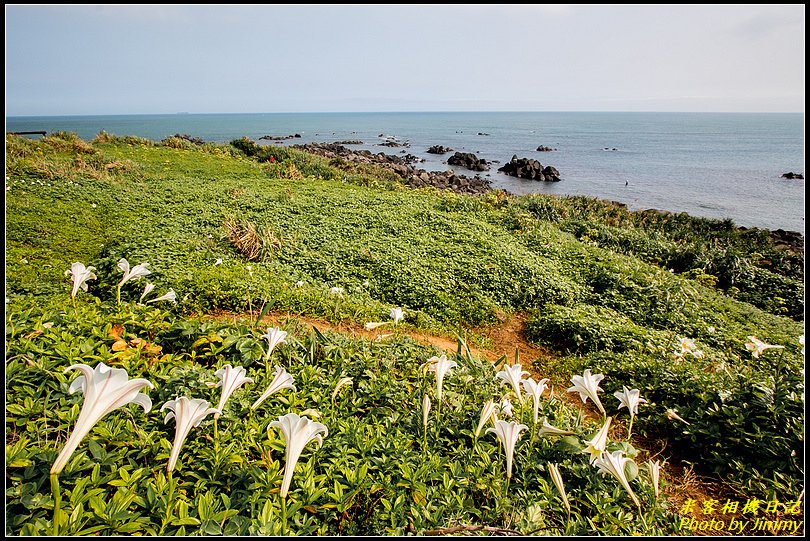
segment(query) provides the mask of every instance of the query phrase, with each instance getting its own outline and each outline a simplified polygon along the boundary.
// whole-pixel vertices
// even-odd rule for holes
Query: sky
[[[805,5],[484,5],[263,5],[73,5],[5,5],[6,116],[194,113],[422,111],[632,111],[803,112],[805,99]]]

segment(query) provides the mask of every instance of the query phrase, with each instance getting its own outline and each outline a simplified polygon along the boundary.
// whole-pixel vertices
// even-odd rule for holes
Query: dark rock
[[[205,141],[200,138],[194,137],[188,134],[175,134],[173,137],[181,139],[186,140],[197,145],[203,145]]]
[[[259,138],[261,140],[281,141],[295,138],[297,137],[299,138],[302,137],[298,134],[294,135],[280,136],[274,136],[266,135]]]
[[[301,135],[297,133],[292,137],[297,138],[301,138]]]
[[[427,151],[427,153],[438,154],[444,154],[448,152],[452,152],[454,150],[450,148],[442,146],[443,145],[435,145],[430,147]]]
[[[557,182],[561,180],[559,172],[556,168],[549,166],[543,167],[539,161],[527,158],[518,158],[517,155],[513,155],[512,159],[497,170],[508,175],[523,178],[540,181]]]
[[[801,173],[788,172],[781,175],[782,178],[791,179],[796,179],[803,180],[803,174]]]
[[[474,171],[483,171],[488,170],[491,168],[486,160],[479,158],[472,153],[465,153],[457,152],[447,160],[448,165],[454,165],[461,166]]]
[[[802,253],[804,248],[804,236],[799,232],[791,231],[787,231],[780,229],[774,231],[770,231],[770,234],[775,246],[784,246],[797,253]]]
[[[542,145],[537,147],[536,151],[542,152],[546,152],[553,151],[557,150],[557,149]]]
[[[478,132],[478,135],[481,136],[489,136],[490,134],[488,133]]]
[[[487,192],[491,190],[491,181],[477,176],[470,178],[450,172],[434,172],[416,168],[410,164],[425,161],[420,157],[410,154],[402,156],[396,155],[387,155],[382,152],[374,154],[367,150],[352,150],[335,143],[310,143],[292,146],[303,151],[330,159],[330,165],[349,171],[355,171],[353,163],[372,164],[387,169],[401,178],[407,184],[417,187],[432,186],[439,189],[451,189],[456,192],[467,194],[478,194]]]
[[[337,141],[332,144],[341,145],[355,145],[364,144],[363,141],[357,140],[346,140],[342,141]]]

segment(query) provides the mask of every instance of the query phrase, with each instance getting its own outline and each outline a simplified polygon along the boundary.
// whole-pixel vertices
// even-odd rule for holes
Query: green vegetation
[[[663,497],[655,498],[642,451],[618,437],[607,450],[622,450],[642,467],[628,476],[641,504],[640,512],[614,478],[598,475],[581,450],[600,426],[559,398],[543,398],[541,417],[576,434],[562,438],[539,437],[527,402],[517,413],[530,428],[517,445],[514,476],[506,489],[503,452],[493,434],[473,436],[484,401],[504,396],[491,367],[459,346],[439,409],[432,374],[419,367],[438,351],[414,342],[395,329],[392,339],[374,342],[305,329],[294,314],[342,322],[384,321],[394,305],[405,309],[404,328],[463,335],[472,327],[493,324],[514,312],[529,312],[528,338],[557,352],[557,361],[534,362],[534,372],[566,381],[586,368],[604,374],[602,400],[611,416],[617,416],[613,393],[626,385],[643,396],[633,433],[667,440],[670,457],[695,461],[698,471],[718,475],[742,494],[793,501],[803,489],[803,327],[803,256],[775,246],[766,232],[737,230],[730,222],[627,211],[611,204],[581,197],[508,196],[498,191],[477,197],[402,187],[391,173],[243,140],[227,145],[198,145],[176,137],[160,143],[102,133],[91,143],[61,132],[36,141],[6,136],[6,315],[8,535],[52,533],[54,509],[47,472],[76,422],[84,396],[66,392],[75,375],[62,373],[69,365],[106,363],[153,382],[151,413],[128,406],[107,416],[85,438],[60,476],[63,519],[56,525],[63,534],[333,534],[424,533],[464,524],[536,534],[666,534],[679,531],[679,520]],[[173,479],[164,474],[174,430],[157,410],[164,402],[181,395],[219,401],[213,372],[227,363],[245,366],[255,383],[237,391],[225,409],[216,439],[208,418],[188,437]],[[284,413],[315,409],[330,432],[322,445],[305,448],[283,510],[278,492],[284,465],[284,438],[268,424]],[[179,303],[137,304],[147,279],[126,282],[116,303],[120,259],[149,264],[156,297],[173,288]],[[287,313],[288,342],[267,361],[257,317],[269,311]],[[294,376],[297,391],[274,394],[252,414],[248,408],[269,383],[276,363]],[[94,266],[97,277],[71,301],[71,283],[64,273],[75,261]],[[559,463],[571,504],[570,517],[549,477],[548,462]],[[755,357],[746,349],[749,335],[780,346]],[[422,396],[435,401],[426,434],[422,424]],[[685,337],[693,339],[703,355],[677,354]],[[232,322],[201,317],[223,311],[245,315]],[[354,380],[332,400],[332,389],[343,376]],[[667,417],[671,409],[689,424]]]

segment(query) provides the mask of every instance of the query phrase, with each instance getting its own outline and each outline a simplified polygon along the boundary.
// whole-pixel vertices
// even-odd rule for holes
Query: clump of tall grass
[[[258,231],[253,223],[246,220],[233,217],[227,217],[224,223],[224,227],[229,241],[240,254],[250,261],[258,261],[265,258],[281,246],[281,242],[277,235],[269,228]]]

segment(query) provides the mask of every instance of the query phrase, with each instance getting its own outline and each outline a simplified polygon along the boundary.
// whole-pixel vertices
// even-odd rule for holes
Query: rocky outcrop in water
[[[176,134],[171,137],[185,140],[198,145],[202,145],[206,142],[200,138],[194,137],[188,134]]]
[[[803,174],[801,173],[788,172],[781,175],[782,178],[791,179],[796,179],[803,180]]]
[[[421,187],[432,186],[439,189],[449,189],[457,193],[470,194],[478,194],[488,192],[491,188],[491,181],[477,175],[471,178],[463,175],[456,175],[453,171],[435,172],[418,168],[412,165],[425,160],[411,154],[403,156],[388,155],[381,152],[375,154],[367,150],[352,150],[336,143],[313,143],[302,145],[294,145],[293,148],[335,160],[330,165],[349,171],[354,163],[377,165],[392,172],[401,178],[403,182],[414,187]]]
[[[292,139],[297,138],[301,138],[301,135],[297,133],[293,135],[281,136],[277,136],[265,135],[259,138],[259,140],[280,141]]]
[[[485,160],[479,158],[472,153],[465,153],[457,152],[447,160],[448,165],[454,165],[463,167],[475,171],[485,171],[490,169],[489,163]]]
[[[512,159],[497,170],[508,175],[526,179],[542,181],[557,182],[561,180],[559,172],[556,168],[549,166],[544,167],[539,161],[527,158],[519,158],[514,154]]]
[[[541,145],[536,148],[536,151],[543,152],[545,152],[556,151],[557,149],[546,146]]]
[[[447,147],[445,147],[441,145],[435,145],[430,147],[427,151],[427,153],[436,154],[443,154],[454,151],[452,150],[454,149]]]

